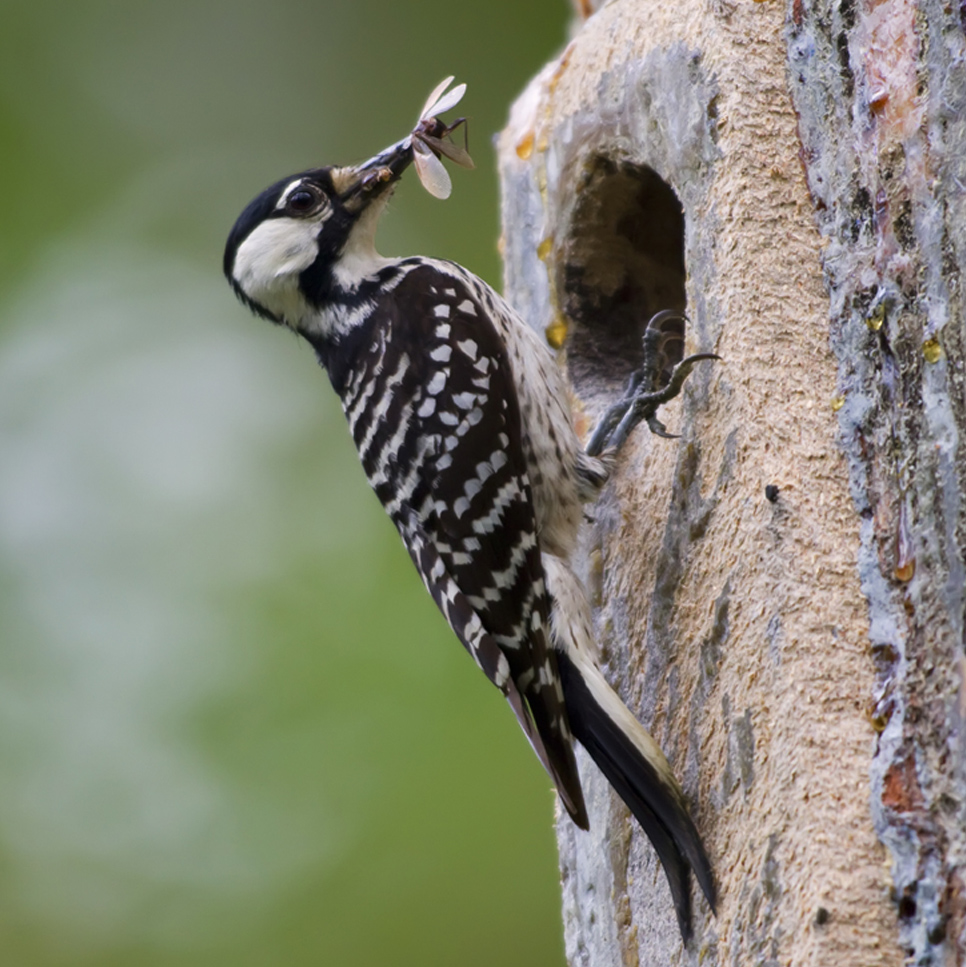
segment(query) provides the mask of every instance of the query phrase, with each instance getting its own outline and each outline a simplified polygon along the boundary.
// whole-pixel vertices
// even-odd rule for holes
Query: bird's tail
[[[716,893],[710,864],[681,789],[663,752],[610,686],[593,659],[589,616],[581,586],[566,566],[544,554],[544,560],[556,602],[564,606],[555,608],[553,635],[569,721],[575,738],[581,743],[642,826],[658,854],[668,880],[682,936],[686,942],[692,936],[689,874],[692,870],[713,912],[716,904]]]
[[[639,822],[656,850],[666,873],[682,936],[686,942],[691,937],[691,908],[689,870],[693,872],[713,912],[716,898],[711,866],[681,790],[662,751],[610,687],[599,670],[590,661],[574,661],[572,655],[562,654],[558,660],[571,727],[575,737],[584,747]]]

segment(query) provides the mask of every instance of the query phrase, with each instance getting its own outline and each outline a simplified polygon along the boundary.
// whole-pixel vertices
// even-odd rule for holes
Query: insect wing
[[[436,198],[445,199],[450,196],[452,189],[451,178],[442,163],[430,149],[420,139],[413,139],[413,155],[414,165],[418,176],[425,189]]]
[[[432,117],[445,113],[457,105],[462,99],[465,93],[467,85],[463,83],[458,85],[439,99],[437,102],[432,105]]]
[[[467,151],[462,147],[454,143],[425,134],[421,133],[418,139],[434,151],[444,155],[455,163],[465,168],[472,169],[476,166]]]
[[[431,93],[427,99],[419,116],[419,120],[423,120],[428,117],[433,116],[432,112],[443,93],[455,79],[453,75],[441,81]]]

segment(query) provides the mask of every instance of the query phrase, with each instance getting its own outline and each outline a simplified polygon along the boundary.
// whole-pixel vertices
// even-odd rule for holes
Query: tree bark
[[[832,965],[963,964],[966,941],[966,766],[963,753],[964,681],[966,343],[961,267],[966,247],[966,44],[960,7],[926,0],[746,2],[742,0],[612,0],[578,24],[571,44],[523,92],[500,139],[507,297],[533,326],[561,345],[582,431],[615,395],[640,357],[640,334],[652,312],[687,307],[687,351],[716,351],[724,361],[699,365],[681,397],[662,414],[677,441],[636,430],[584,533],[583,566],[595,603],[601,659],[610,680],[664,748],[682,781],[715,866],[721,897],[716,919],[697,896],[696,938],[683,950],[663,875],[646,838],[586,756],[580,758],[593,829],[584,834],[558,816],[567,956],[572,965]]]

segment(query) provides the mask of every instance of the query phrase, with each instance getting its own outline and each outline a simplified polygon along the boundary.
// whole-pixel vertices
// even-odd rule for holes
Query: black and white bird
[[[681,362],[668,388],[647,394],[637,391],[612,410],[590,450],[605,457],[589,456],[575,433],[566,385],[552,352],[488,284],[453,262],[420,257],[383,258],[373,246],[377,223],[402,174],[414,159],[424,184],[440,196],[449,193],[440,153],[467,164],[466,154],[444,139],[452,130],[435,117],[458,101],[462,87],[440,98],[442,86],[433,94],[413,134],[357,167],[320,167],[284,178],[262,192],[242,212],[230,234],[224,256],[224,272],[239,298],[258,315],[294,331],[312,345],[339,398],[367,478],[394,523],[425,585],[456,635],[490,681],[503,693],[574,822],[585,830],[589,824],[574,752],[574,738],[581,743],[644,828],[665,867],[683,939],[691,937],[690,870],[713,910],[716,899],[711,867],[680,787],[663,753],[610,686],[597,666],[589,599],[571,564],[585,507],[607,480],[611,453],[640,418],[652,419],[658,404],[676,393],[697,356]]]

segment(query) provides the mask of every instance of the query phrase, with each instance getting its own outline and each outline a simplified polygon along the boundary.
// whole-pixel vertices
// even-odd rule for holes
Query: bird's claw
[[[675,365],[666,384],[657,390],[649,389],[657,381],[658,373],[656,362],[657,345],[661,335],[659,326],[670,318],[681,318],[680,314],[668,309],[655,315],[649,322],[643,338],[645,352],[643,364],[631,377],[622,400],[607,410],[592,433],[586,448],[587,455],[598,456],[606,450],[616,451],[622,446],[631,432],[642,420],[646,421],[651,432],[663,438],[677,438],[670,433],[656,415],[660,407],[678,395],[696,363],[707,360],[720,360],[719,355],[710,352],[692,354]]]

